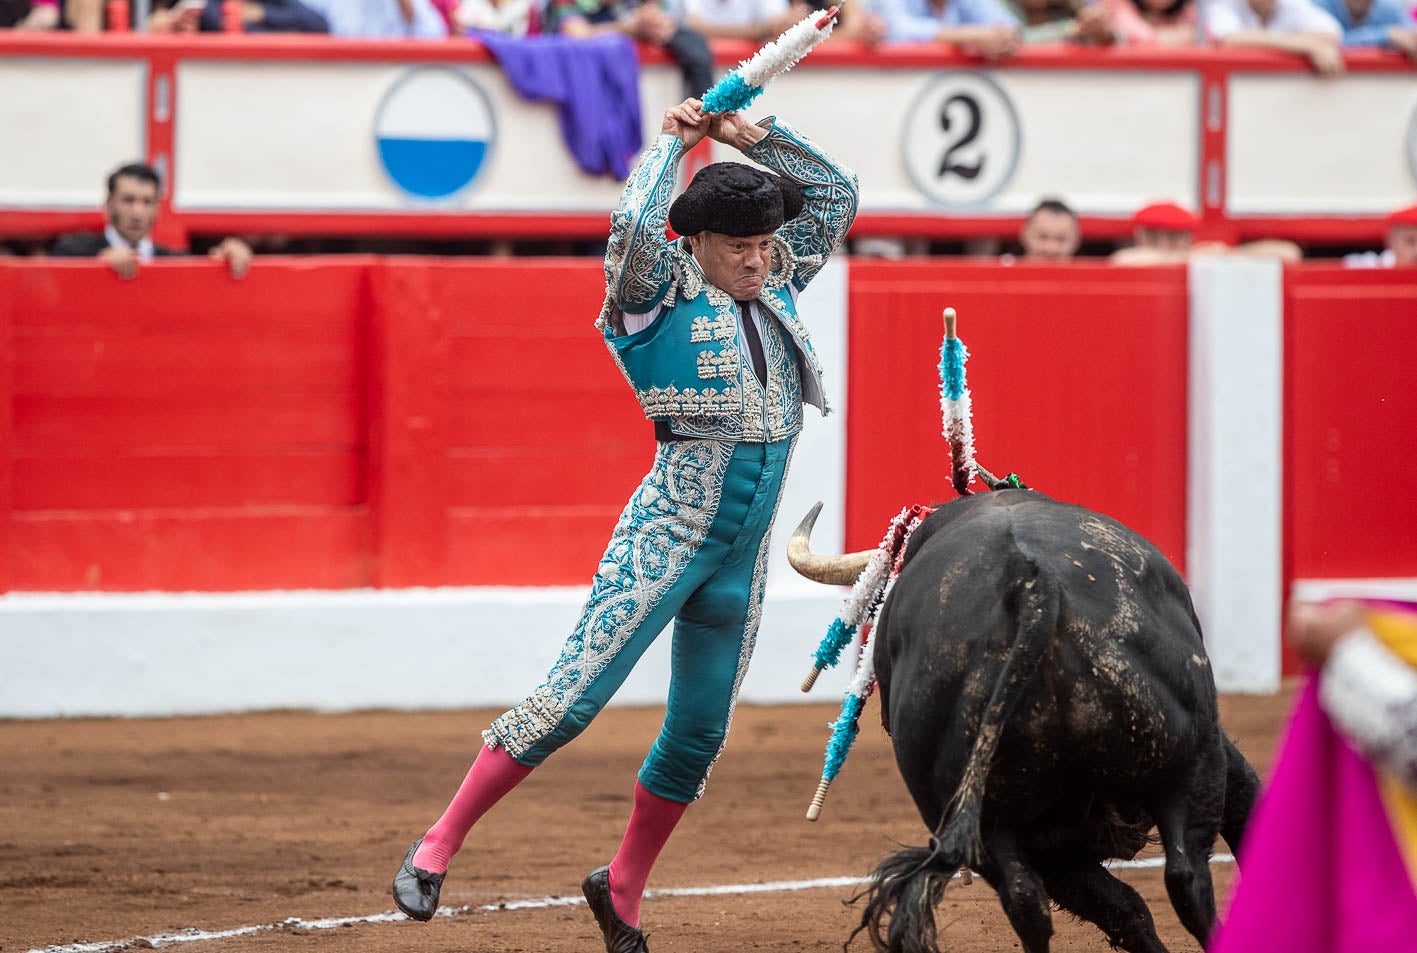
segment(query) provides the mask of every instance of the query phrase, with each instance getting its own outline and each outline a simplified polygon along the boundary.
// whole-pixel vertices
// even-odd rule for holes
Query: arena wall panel
[[[1378,271],[1309,266],[1290,270],[1286,277],[1285,337],[1286,341],[1285,472],[1287,552],[1291,579],[1417,577],[1417,455],[1417,393],[1412,370],[1417,331],[1417,275],[1410,269]]]
[[[473,40],[439,43],[333,40],[321,37],[80,35],[9,32],[0,36],[0,80],[33,93],[0,107],[0,128],[20,130],[10,160],[19,173],[0,185],[0,236],[48,235],[97,223],[104,175],[121,162],[144,157],[167,175],[160,235],[175,244],[197,235],[263,232],[293,235],[600,238],[621,186],[613,176],[582,172],[564,144],[556,105],[522,100],[487,51]],[[1376,50],[1348,50],[1345,77],[1317,78],[1302,57],[1262,49],[1029,46],[1014,56],[984,64],[947,46],[890,43],[872,49],[833,40],[766,92],[760,107],[803,128],[862,176],[862,209],[855,235],[1014,236],[1025,210],[1044,195],[1060,195],[1082,212],[1085,232],[1096,239],[1125,236],[1133,209],[1160,198],[1185,202],[1200,211],[1205,236],[1226,239],[1279,236],[1326,243],[1380,241],[1384,213],[1417,199],[1417,101],[1405,57]],[[470,179],[449,191],[421,194],[399,179],[380,143],[382,134],[421,126],[457,127],[484,153]],[[679,70],[659,51],[642,48],[639,93],[643,136],[657,135],[662,110],[680,98]],[[723,41],[713,51],[722,69],[752,53],[751,44]],[[428,84],[428,95],[398,95],[411,83]]]
[[[147,118],[148,59],[140,55],[54,58],[43,53],[31,59],[0,55],[0,88],[25,93],[6,97],[0,103],[0,130],[5,130],[5,175],[0,183],[0,208],[20,206],[93,209],[106,177],[118,163],[148,155]]]
[[[1012,470],[1041,491],[1106,512],[1148,536],[1179,566],[1185,565],[1186,279],[1185,268],[1119,269],[1103,265],[997,265],[930,260],[915,262],[856,262],[852,271],[850,417],[848,424],[847,545],[857,549],[874,545],[901,505],[950,499],[948,449],[940,435],[939,375],[942,306],[958,310],[961,338],[974,353],[968,365],[978,460],[1001,477]]]
[[[1187,579],[1217,681],[1245,691],[1276,690],[1281,676],[1280,632],[1284,594],[1282,571],[1282,439],[1283,269],[1278,261],[1231,256],[1197,256],[1189,264],[1188,372]]]
[[[593,326],[604,292],[600,263],[593,260],[262,260],[247,279],[233,283],[214,262],[160,262],[126,283],[98,264],[21,262],[0,267],[7,332],[7,506],[20,528],[5,558],[17,589],[226,589],[377,585],[543,585],[581,582],[592,570],[628,492],[644,473],[653,454],[652,434]],[[833,265],[809,291],[819,323],[817,340],[839,381],[844,377],[845,266]],[[839,499],[843,430],[830,426],[804,442],[819,459],[821,496]],[[179,526],[200,524],[213,552],[204,560]],[[516,557],[536,538],[556,540],[533,558]],[[829,516],[822,527],[828,546],[841,542]],[[340,531],[311,533],[323,517]],[[258,542],[279,550],[266,558]]]
[[[280,706],[454,705],[510,702],[555,655],[623,500],[650,458],[649,433],[592,326],[603,280],[596,260],[261,259],[243,282],[210,261],[158,262],[127,283],[96,262],[0,262],[0,585],[4,585],[0,715],[141,714]],[[1417,575],[1417,512],[1408,493],[1417,408],[1406,365],[1417,336],[1417,283],[1405,273],[1290,267],[1269,309],[1282,308],[1283,351],[1281,404],[1254,393],[1255,362],[1214,361],[1236,401],[1215,406],[1215,422],[1257,414],[1261,426],[1282,428],[1282,538],[1265,541],[1219,511],[1206,536],[1191,538],[1187,455],[1196,436],[1197,294],[1217,298],[1211,324],[1241,332],[1253,311],[1225,282],[1253,285],[1242,263],[1211,263],[1228,275],[1203,291],[1186,269],[919,260],[834,260],[803,297],[839,413],[807,423],[782,508],[765,618],[771,625],[747,700],[783,700],[842,594],[805,585],[781,566],[782,535],[817,498],[828,504],[814,541],[822,551],[873,546],[902,504],[950,499],[937,398],[941,307],[956,307],[967,346],[979,460],[1051,494],[1107,512],[1150,536],[1177,563],[1199,572],[1222,554],[1303,593],[1412,592]],[[372,676],[418,626],[458,640],[459,666],[476,666],[491,639],[517,639],[516,664],[450,671],[426,697],[406,671],[397,689]],[[286,653],[317,678],[268,678],[199,697],[180,688],[218,668],[259,673],[270,653]],[[1275,624],[1227,626],[1205,619],[1216,659],[1279,644]],[[1210,486],[1232,503],[1260,490],[1257,471],[1222,453]],[[1251,674],[1216,671],[1224,688],[1263,690]],[[649,682],[623,700],[654,701]]]
[[[447,302],[451,391],[449,455],[453,546],[461,555],[452,561],[458,583],[524,584],[552,578],[565,582],[585,580],[598,559],[628,494],[648,469],[653,456],[653,434],[593,325],[604,297],[604,275],[597,261],[508,261],[481,272],[455,267],[436,271],[437,297]],[[530,561],[506,556],[524,551],[531,539],[555,540]]]
[[[108,268],[88,263],[20,264],[4,270],[12,373],[7,403],[13,422],[7,462],[12,482],[13,545],[8,552],[13,587],[24,589],[226,589],[367,584],[366,413],[365,328],[369,319],[368,260],[258,269],[245,282],[232,283],[215,263],[167,264],[145,268],[141,281],[121,282]]]
[[[1235,215],[1275,214],[1347,216],[1380,215],[1412,202],[1417,192],[1417,89],[1410,75],[1365,75],[1348,76],[1339,87],[1298,75],[1246,75],[1230,77],[1228,95],[1228,210]],[[1406,143],[1406,148],[1372,149],[1374,142]],[[1323,142],[1317,148],[1304,148],[1303,142]]]

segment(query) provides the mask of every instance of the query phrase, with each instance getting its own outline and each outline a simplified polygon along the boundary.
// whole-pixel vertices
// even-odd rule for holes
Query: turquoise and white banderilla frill
[[[859,730],[859,717],[866,701],[874,691],[874,622],[899,572],[911,533],[934,508],[918,506],[907,507],[892,521],[882,541],[857,580],[838,617],[832,623],[814,657],[814,666],[801,687],[808,692],[822,669],[836,664],[842,650],[863,627],[867,632],[854,675],[844,697],[841,712],[834,724],[825,752],[823,774],[805,817],[814,821],[819,817],[828,789],[840,770]],[[956,313],[952,307],[944,310],[945,335],[942,341],[940,363],[942,430],[951,451],[951,483],[959,495],[970,495],[969,485],[976,473],[983,475],[993,489],[997,481],[974,460],[970,396],[966,380],[967,349],[955,333]],[[1012,474],[1008,485],[1022,486]]]
[[[910,534],[934,508],[916,505],[907,507],[893,519],[882,541],[870,558],[814,656],[814,668],[801,687],[804,692],[811,688],[821,670],[836,664],[843,649],[858,631],[865,630],[866,635],[852,680],[844,696],[841,713],[832,726],[832,732],[825,751],[823,774],[806,815],[813,822],[818,818],[829,787],[839,772],[859,731],[859,717],[866,701],[874,691],[874,622],[898,574]]]
[[[810,11],[796,23],[717,81],[703,96],[703,111],[707,113],[735,113],[746,109],[763,91],[770,80],[790,70],[816,46],[829,37],[834,26],[838,5],[823,11]]]

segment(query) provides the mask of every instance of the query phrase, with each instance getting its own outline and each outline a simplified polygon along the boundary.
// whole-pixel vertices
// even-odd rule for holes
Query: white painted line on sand
[[[192,928],[173,933],[159,934],[122,940],[71,943],[31,949],[27,953],[113,953],[187,943],[213,941],[270,931],[321,930],[359,924],[390,922],[408,919],[403,913],[388,911],[364,916],[312,919],[293,917],[276,923],[241,927],[217,931],[205,931]],[[862,877],[834,877],[805,880],[679,888],[665,888],[646,891],[646,898],[734,895],[793,891],[862,885],[868,880]],[[443,907],[434,916],[455,917],[477,912],[498,912],[572,906],[586,903],[582,897],[544,897],[476,906]],[[1138,860],[1109,862],[1105,865],[1112,869],[1144,869],[1164,866],[1164,857],[1151,857]],[[1234,862],[1233,854],[1219,853],[1211,857],[1211,864],[1229,864]]]

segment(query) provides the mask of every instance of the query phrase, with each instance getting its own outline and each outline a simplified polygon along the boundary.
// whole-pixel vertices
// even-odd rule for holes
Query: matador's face
[[[694,256],[708,281],[741,302],[756,299],[763,289],[771,263],[773,233],[743,237],[705,231],[688,237]]]

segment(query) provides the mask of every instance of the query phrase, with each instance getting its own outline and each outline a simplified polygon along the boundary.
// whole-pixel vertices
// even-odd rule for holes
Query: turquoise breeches
[[[640,771],[639,781],[654,794],[686,804],[702,794],[709,772],[722,750],[737,695],[753,649],[761,613],[770,535],[794,439],[771,443],[731,443],[701,440],[660,443],[651,469],[620,516],[579,621],[545,681],[525,701],[496,719],[483,737],[489,745],[502,745],[522,765],[536,765],[582,732],[621,685],[649,645],[673,618],[672,669],[664,724]]]

